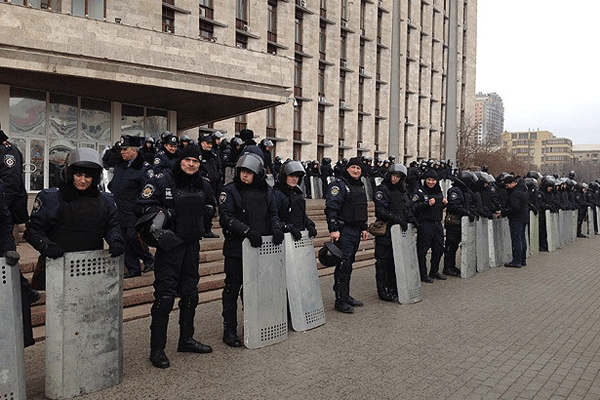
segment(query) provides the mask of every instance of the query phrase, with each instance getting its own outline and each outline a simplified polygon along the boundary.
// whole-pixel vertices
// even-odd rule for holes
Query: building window
[[[339,97],[341,101],[344,101],[345,99],[345,89],[346,75],[345,71],[341,71],[340,73],[339,86]]]
[[[348,0],[341,0],[341,16],[342,26],[346,26],[348,21]]]
[[[244,114],[235,117],[235,132],[238,133],[247,128],[247,116],[248,115]]]
[[[319,43],[319,51],[321,61],[326,59],[326,38],[327,40],[326,31],[326,25],[324,24],[320,24]]]
[[[175,11],[166,7],[162,7],[162,31],[164,32],[171,33],[175,33],[174,23],[175,17]]]
[[[243,49],[247,49],[248,43],[248,39],[246,36],[240,35],[236,35],[236,47]]]
[[[322,144],[324,143],[324,136],[325,126],[324,128],[325,120],[325,107],[319,104],[318,109],[317,131],[317,143]]]
[[[71,7],[71,11],[72,15],[84,17],[100,20],[104,19],[106,15],[106,7],[105,0],[72,0]],[[27,0],[23,2],[30,4],[35,3],[39,4],[44,3],[39,1],[31,1]],[[48,4],[47,0],[45,3]]]
[[[321,66],[319,67],[318,78],[318,93],[319,97],[325,97],[325,68]]]
[[[341,63],[343,67],[347,67],[347,61],[346,63],[347,57],[347,38],[345,34],[342,34],[340,38],[340,57]]]
[[[200,16],[209,19],[214,19],[214,11],[213,4],[212,0],[199,0],[199,6]]]
[[[297,97],[302,97],[302,62],[297,59],[295,60],[294,79],[294,96]]]
[[[271,107],[266,110],[266,136],[272,138],[276,137],[276,109],[275,107]]]
[[[237,0],[236,5],[236,19],[241,22],[245,25],[247,25],[248,19],[248,5],[247,0]]]
[[[277,3],[269,1],[267,7],[268,14],[267,25],[267,33],[268,37],[267,40],[271,42],[277,42]]]
[[[295,20],[295,50],[301,52],[302,50],[302,46],[303,42],[302,38],[303,34],[302,23],[302,18],[298,15],[296,15]]]

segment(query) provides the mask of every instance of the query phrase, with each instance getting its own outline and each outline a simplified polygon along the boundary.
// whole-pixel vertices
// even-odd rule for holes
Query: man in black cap
[[[199,301],[198,290],[199,274],[198,270],[200,246],[199,242],[203,235],[205,211],[207,207],[214,210],[216,200],[208,182],[200,176],[200,150],[195,145],[188,145],[182,151],[172,170],[158,174],[145,185],[137,202],[143,209],[144,214],[157,214],[151,229],[160,230],[158,237],[171,235],[172,240],[168,243],[157,238],[154,290],[155,300],[151,309],[151,347],[150,360],[156,368],[167,368],[171,365],[165,353],[169,315],[173,308],[176,296],[180,295],[179,308],[179,317],[180,333],[177,351],[181,352],[204,353],[213,352],[211,347],[193,339],[195,311]],[[164,225],[156,227],[161,219]]]
[[[154,172],[157,174],[161,172],[166,172],[171,171],[176,162],[179,157],[179,150],[178,148],[179,138],[170,132],[166,131],[163,134],[163,150],[158,151],[154,159],[153,166]]]
[[[326,196],[326,207],[325,212],[331,240],[335,242],[343,255],[343,261],[336,266],[334,273],[334,290],[336,295],[335,310],[346,313],[353,313],[355,307],[364,305],[350,296],[350,278],[352,271],[352,265],[361,240],[366,240],[368,236],[367,227],[368,212],[366,191],[361,180],[361,173],[364,167],[359,157],[349,159],[340,176],[329,185]]]
[[[512,248],[512,261],[504,265],[510,267],[520,268],[526,264],[526,257],[527,243],[525,233],[526,226],[529,222],[529,213],[527,188],[521,179],[517,179],[511,175],[506,175],[502,182],[506,187],[508,194],[508,200],[506,205],[502,211],[502,215],[509,218],[509,224]]]
[[[144,137],[124,136],[120,145],[122,161],[114,168],[114,175],[108,187],[114,196],[118,211],[118,217],[121,233],[125,241],[125,252],[124,263],[127,271],[123,277],[127,278],[141,276],[140,259],[144,262],[144,272],[152,271],[154,262],[153,257],[146,245],[141,243],[135,230],[135,225],[137,221],[137,217],[134,212],[136,199],[147,181],[154,175],[150,165],[144,161],[143,155],[139,152],[139,148],[144,145]]]
[[[242,154],[249,153],[253,153],[257,155],[262,159],[263,163],[265,162],[265,156],[263,150],[259,147],[254,139],[254,132],[249,129],[245,129],[240,132],[240,138],[243,142],[240,148],[236,161]]]

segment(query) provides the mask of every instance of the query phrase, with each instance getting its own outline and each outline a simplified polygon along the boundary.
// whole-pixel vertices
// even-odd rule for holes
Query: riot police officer
[[[173,307],[176,295],[180,296],[179,306],[180,310],[179,322],[180,332],[178,347],[178,352],[210,353],[212,348],[193,339],[195,311],[199,300],[197,285],[199,281],[199,241],[203,235],[204,223],[203,219],[205,214],[212,211],[217,204],[210,186],[199,174],[200,162],[200,151],[196,146],[190,145],[184,148],[171,171],[157,174],[144,186],[137,203],[144,208],[144,216],[140,220],[149,222],[141,226],[141,234],[156,247],[154,292],[155,300],[151,309],[151,344],[150,360],[156,368],[167,368],[171,365],[164,351],[166,344],[169,315]]]
[[[97,151],[89,148],[78,148],[71,151],[68,157],[64,180],[59,186],[43,190],[36,195],[30,219],[26,226],[24,237],[40,254],[32,282],[35,288],[45,289],[45,263],[46,257],[54,259],[61,257],[66,252],[71,252],[103,249],[104,239],[108,243],[110,254],[114,257],[121,255],[125,249],[118,222],[116,205],[111,194],[100,192],[98,186],[102,170],[102,162]]]
[[[283,231],[290,232],[294,240],[301,240],[301,230],[307,229],[310,237],[314,237],[318,234],[314,223],[306,214],[306,201],[302,192],[298,186],[305,172],[300,162],[289,160],[283,164],[278,178],[273,191],[276,207]]]
[[[383,301],[397,301],[398,297],[395,268],[392,247],[390,227],[398,223],[403,231],[407,230],[409,222],[413,222],[412,208],[406,192],[405,182],[407,171],[405,166],[401,164],[394,164],[389,167],[382,183],[376,187],[374,193],[375,211],[376,217],[380,220],[387,222],[387,228],[384,235],[375,237],[375,257],[376,285],[378,296]]]
[[[252,247],[260,247],[262,243],[262,236],[273,234],[273,243],[277,245],[283,242],[284,234],[281,228],[271,187],[266,183],[263,159],[254,153],[247,153],[240,156],[235,167],[233,181],[225,186],[219,197],[219,207],[220,225],[223,230],[225,238],[223,249],[223,254],[225,258],[225,285],[222,296],[224,328],[223,340],[228,346],[241,348],[242,344],[237,334],[237,303],[243,281],[242,248],[242,241],[247,237]]]
[[[11,214],[12,220],[12,224],[22,224],[28,221],[27,199],[28,198],[23,177],[23,158],[21,152],[9,142],[6,134],[0,128],[0,182],[3,186],[4,191],[5,203]]]
[[[331,240],[334,241],[343,254],[343,261],[336,266],[334,272],[334,291],[336,296],[335,305],[335,310],[346,313],[354,313],[354,307],[363,306],[362,302],[354,299],[350,294],[350,279],[352,271],[352,265],[361,240],[366,240],[368,236],[367,227],[368,212],[367,207],[367,195],[361,179],[361,173],[364,167],[359,157],[354,157],[348,160],[339,177],[330,184],[327,192],[325,213]]]
[[[427,282],[432,282],[432,279],[447,280],[446,276],[439,272],[439,264],[444,251],[444,232],[442,224],[442,219],[443,211],[448,203],[439,184],[439,177],[435,171],[431,170],[425,174],[425,184],[420,187],[415,193],[412,198],[414,209],[414,214],[418,221],[417,238],[417,253],[421,280]],[[431,248],[431,265],[428,276],[427,273],[426,258],[427,252]]]

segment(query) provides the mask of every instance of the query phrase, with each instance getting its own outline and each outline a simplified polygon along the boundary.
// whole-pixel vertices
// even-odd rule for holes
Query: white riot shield
[[[559,213],[555,213],[553,214],[552,215],[552,221],[555,238],[555,242],[556,248],[557,249],[561,248],[561,243],[559,222]]]
[[[571,228],[572,242],[575,242],[577,235],[577,227],[578,215],[579,211],[577,210],[573,210],[572,213],[573,213],[572,218]]]
[[[19,265],[9,266],[4,258],[0,258],[0,316],[2,321],[0,325],[0,399],[26,399],[26,384],[25,375],[23,329],[21,301],[21,290]]]
[[[295,331],[305,331],[325,324],[325,313],[320,289],[320,285],[313,243],[307,231],[302,231],[302,239],[294,241],[290,233],[286,233],[284,242],[285,266],[288,299],[290,310],[292,326]]]
[[[564,247],[566,240],[566,233],[565,218],[566,214],[564,210],[559,210],[558,214],[556,216],[557,230],[558,234],[557,235],[557,248],[561,248]]]
[[[376,186],[380,185],[382,183],[384,178],[382,177],[375,177],[374,180]]]
[[[232,167],[226,167],[225,170],[224,181],[224,185],[233,181],[234,173],[234,168]]]
[[[489,249],[488,232],[488,223],[491,224],[491,220],[484,218],[480,217],[478,221],[476,221],[476,246],[477,256],[476,260],[477,272],[484,272],[490,269]]]
[[[593,238],[594,234],[594,220],[593,211],[591,207],[587,207],[587,224],[588,236]]]
[[[503,250],[501,255],[502,259],[502,264],[507,263],[512,261],[512,243],[510,233],[510,228],[508,218],[502,217],[504,218],[500,218],[500,225],[502,234]]]
[[[46,395],[53,399],[62,399],[90,393],[120,384],[123,374],[122,315],[123,257],[111,258],[107,250],[98,250],[67,253],[56,260],[47,259],[46,287]]]
[[[335,177],[334,176],[328,176],[327,179],[327,185],[331,184],[331,181],[332,183],[335,179]]]
[[[496,237],[495,232],[498,219],[494,217],[494,219],[488,221],[487,230],[488,256],[488,261],[490,268],[492,268],[500,266],[499,257],[497,254],[498,248],[500,244],[496,242]]]
[[[444,197],[446,197],[448,191],[451,186],[452,182],[450,179],[444,179],[440,181],[440,186],[442,190]]]
[[[413,225],[409,223],[406,231],[402,231],[399,225],[395,224],[390,229],[398,292],[398,299],[401,304],[409,304],[421,301],[423,297],[421,284]]]
[[[475,276],[477,271],[477,258],[476,237],[477,231],[476,222],[469,222],[468,217],[462,217],[461,220],[461,274],[461,278],[470,278]]]
[[[534,214],[533,212],[530,212],[529,227],[529,243],[528,252],[532,255],[539,253],[539,216]]]
[[[313,199],[319,199],[323,198],[322,182],[320,177],[316,176],[312,176],[308,179],[310,179],[311,190],[311,194]]]
[[[266,174],[265,179],[268,185],[272,187],[273,187],[275,183],[275,179],[273,175],[271,174]]]
[[[595,232],[597,228],[599,233],[600,231],[600,207],[595,206],[596,213],[596,217],[595,222],[596,220]]]
[[[502,266],[504,263],[505,246],[502,226],[504,218],[497,218],[493,220],[494,249],[495,249],[494,255],[495,259],[495,266]]]
[[[368,202],[373,200],[373,189],[370,180],[364,177],[361,177],[361,181],[363,182],[367,197]]]
[[[263,245],[259,248],[253,248],[247,239],[242,242],[243,268],[244,333],[244,342],[247,348],[258,348],[283,341],[287,338],[287,307],[286,280],[283,245],[273,245],[271,236],[263,236]]]
[[[554,221],[553,214],[548,210],[545,211],[546,221],[546,232],[548,252],[556,251],[557,247],[556,242],[556,234],[554,228]]]

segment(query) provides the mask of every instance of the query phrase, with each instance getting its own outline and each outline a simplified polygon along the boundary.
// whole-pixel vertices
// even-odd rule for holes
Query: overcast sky
[[[600,0],[580,0],[571,2],[560,0],[478,0],[477,78],[476,89],[484,93],[495,92],[502,98],[505,109],[505,131],[547,130],[559,137],[568,137],[576,144],[600,144],[600,45]]]

